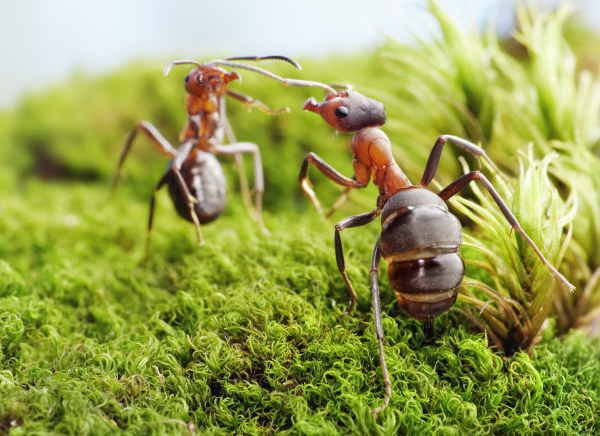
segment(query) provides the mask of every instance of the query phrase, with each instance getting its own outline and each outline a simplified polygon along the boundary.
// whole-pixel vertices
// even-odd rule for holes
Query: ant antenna
[[[266,76],[283,83],[287,86],[294,86],[317,87],[325,89],[330,93],[336,93],[335,89],[325,84],[319,82],[296,79],[283,78],[275,74],[261,68],[227,60],[214,60],[209,63],[220,65],[249,70]]]
[[[271,55],[269,56],[264,56],[260,57],[254,56],[232,57],[225,59],[226,61],[247,60],[259,61],[264,60],[274,59],[278,60],[282,60],[289,63],[299,70],[303,70],[299,63],[292,59],[288,57],[280,55]]]
[[[167,63],[164,69],[163,74],[165,76],[167,76],[173,66],[178,65],[192,64],[197,66],[202,67],[202,64],[196,61],[192,60],[172,60]]]
[[[329,84],[332,88],[337,89],[344,91],[351,91],[354,89],[353,88],[352,84],[348,83],[345,84],[341,83],[331,83]]]
[[[191,64],[201,67],[209,64],[226,66],[230,67],[243,69],[261,74],[283,83],[287,86],[293,86],[316,87],[324,89],[330,93],[335,94],[336,92],[334,88],[328,85],[319,82],[296,79],[283,78],[271,72],[258,67],[232,61],[231,59],[249,60],[278,59],[284,60],[301,69],[300,65],[291,59],[283,56],[273,55],[275,56],[255,57],[233,58],[222,60],[215,60],[211,61],[206,64],[202,64],[196,61],[190,60],[176,60],[168,62],[163,72],[163,75],[168,75],[172,67],[176,65]]]
[[[303,70],[299,63],[292,59],[288,57],[280,55],[270,55],[268,56],[261,56],[263,57],[253,56],[233,57],[225,59],[226,61],[245,60],[251,60],[256,61],[274,59],[286,61],[298,69]],[[167,63],[163,72],[164,77],[168,75],[172,67],[176,65],[192,64],[198,66],[203,66],[202,64],[196,61],[192,60],[174,60]],[[212,61],[208,64],[216,62]]]

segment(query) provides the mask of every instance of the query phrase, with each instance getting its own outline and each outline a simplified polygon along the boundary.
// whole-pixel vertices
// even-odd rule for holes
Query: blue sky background
[[[1,2],[0,11],[0,109],[12,106],[24,92],[35,92],[67,79],[76,70],[96,75],[137,59],[157,59],[161,65],[173,57],[206,59],[215,56],[253,55],[278,53],[293,56],[312,55],[322,57],[332,53],[345,53],[377,46],[386,34],[401,40],[410,40],[411,32],[423,37],[436,34],[437,29],[425,10],[426,0],[255,0],[170,0],[21,0]],[[438,0],[444,9],[467,28],[483,29],[485,22],[492,20],[500,31],[507,32],[514,21],[514,0]],[[574,7],[584,11],[584,18],[591,24],[600,22],[600,2],[573,0]],[[537,0],[542,8],[552,7],[560,2],[551,0]]]

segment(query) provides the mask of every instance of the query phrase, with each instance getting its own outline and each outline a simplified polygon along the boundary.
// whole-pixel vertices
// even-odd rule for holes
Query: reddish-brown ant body
[[[430,320],[448,310],[455,302],[464,274],[464,264],[460,254],[462,239],[462,228],[457,218],[449,212],[446,201],[473,181],[478,180],[484,185],[514,230],[521,234],[550,272],[569,287],[574,288],[545,258],[535,244],[521,227],[516,218],[489,181],[480,171],[472,171],[460,177],[436,194],[426,189],[436,172],[444,144],[449,141],[479,158],[484,158],[495,170],[500,172],[481,148],[463,139],[448,135],[440,136],[434,144],[419,185],[413,185],[393,159],[389,138],[377,127],[385,124],[386,116],[383,104],[353,91],[331,92],[320,105],[313,97],[305,103],[304,109],[318,113],[334,129],[344,132],[355,132],[351,145],[355,177],[345,177],[312,152],[304,158],[299,177],[300,185],[319,212],[321,208],[308,180],[308,164],[311,163],[330,179],[349,190],[367,186],[371,178],[380,191],[374,211],[344,218],[335,225],[335,248],[337,265],[350,295],[350,304],[341,317],[348,315],[355,308],[356,294],[346,272],[340,232],[345,229],[365,225],[381,215],[382,231],[375,244],[370,268],[372,300],[379,353],[386,391],[382,405],[373,410],[374,414],[386,407],[391,396],[391,383],[387,369],[383,349],[383,333],[377,273],[382,256],[388,265],[388,280],[395,293],[399,306],[411,316],[420,320]]]
[[[192,64],[196,66],[185,78],[187,122],[179,137],[180,147],[176,150],[151,123],[144,121],[137,124],[125,142],[113,184],[113,192],[116,187],[124,161],[130,151],[134,139],[140,130],[147,135],[159,151],[171,158],[167,171],[158,182],[151,196],[146,252],[149,253],[156,192],[166,184],[170,195],[178,214],[195,225],[198,241],[202,241],[200,225],[213,221],[223,212],[226,201],[226,179],[215,154],[233,156],[237,163],[244,202],[262,230],[268,234],[261,217],[262,197],[264,189],[263,170],[258,146],[253,143],[236,141],[225,113],[225,96],[229,96],[250,108],[255,106],[267,114],[280,114],[289,108],[272,110],[259,101],[226,88],[231,81],[242,79],[236,71],[227,72],[222,66],[245,69],[259,73],[288,84],[286,80],[268,71],[235,61],[273,59],[286,61],[297,68],[302,69],[294,60],[283,56],[267,56],[263,57],[239,57],[212,61],[202,64],[191,60],[172,61],[164,68],[165,77],[173,65]],[[240,153],[251,153],[254,158],[254,183],[255,203],[252,211],[249,195],[240,160]],[[222,145],[225,133],[230,144]]]

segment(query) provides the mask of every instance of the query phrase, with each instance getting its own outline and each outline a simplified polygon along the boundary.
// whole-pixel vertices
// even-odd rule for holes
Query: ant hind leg
[[[475,180],[479,180],[487,190],[496,203],[503,214],[514,230],[521,234],[534,251],[540,260],[554,276],[571,290],[575,287],[559,272],[551,265],[541,252],[537,246],[529,236],[523,229],[514,215],[505,202],[500,196],[488,179],[479,171],[473,171],[463,175],[451,183],[438,194],[445,202],[464,188],[470,183]]]
[[[371,275],[371,287],[373,311],[374,311],[375,325],[380,362],[384,379],[386,393],[383,403],[372,411],[373,416],[384,409],[388,404],[392,394],[392,385],[386,363],[383,347],[384,335],[381,316],[381,307],[377,274],[379,270],[379,265],[381,258],[381,254],[379,246],[379,239],[378,239],[375,246],[372,258],[370,273]]]

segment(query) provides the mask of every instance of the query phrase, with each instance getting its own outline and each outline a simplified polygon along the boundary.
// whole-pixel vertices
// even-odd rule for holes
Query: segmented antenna
[[[289,63],[299,70],[303,70],[299,63],[292,59],[288,57],[280,55],[270,55],[268,56],[264,56],[260,57],[254,56],[232,57],[224,59],[227,61],[246,60],[258,61],[272,59],[281,60]]]
[[[191,64],[201,67],[205,65],[219,65],[242,69],[255,72],[266,76],[283,83],[287,86],[317,87],[324,89],[330,93],[336,94],[335,88],[319,82],[297,79],[283,78],[271,72],[255,66],[245,64],[238,62],[232,61],[232,59],[248,60],[277,59],[285,60],[295,66],[300,67],[296,62],[289,58],[275,55],[276,56],[268,56],[257,58],[253,57],[233,58],[222,60],[214,60],[204,64],[191,60],[176,60],[168,62],[163,72],[164,76],[168,75],[172,67],[176,65]]]
[[[353,88],[352,84],[346,83],[348,84],[338,83],[331,83],[329,84],[332,88],[345,91],[351,91],[354,89]]]
[[[202,64],[196,61],[192,60],[172,60],[167,63],[164,69],[163,74],[165,76],[167,76],[173,66],[178,65],[192,64],[200,67],[204,66]]]
[[[236,62],[233,62],[225,60],[216,60],[211,62],[212,64],[232,67],[233,68],[237,68],[249,70],[266,76],[283,83],[287,86],[293,86],[316,87],[322,88],[326,90],[330,93],[337,93],[334,89],[328,85],[313,81],[309,81],[298,79],[283,78],[273,73],[261,68]]]

